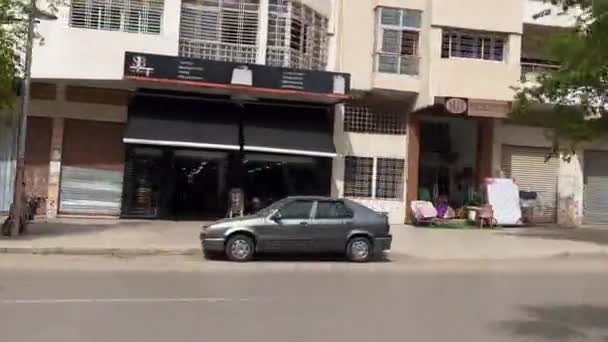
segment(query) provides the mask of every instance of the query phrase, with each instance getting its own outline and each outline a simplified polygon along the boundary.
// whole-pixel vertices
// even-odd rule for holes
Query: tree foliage
[[[556,72],[541,76],[538,80],[538,86],[520,89],[517,95],[516,107],[512,117],[518,122],[540,125],[548,128],[553,144],[553,155],[561,155],[568,160],[582,143],[597,141],[608,137],[608,0],[551,0],[552,5],[560,5],[564,12],[577,10],[577,26],[572,30],[568,30],[549,42],[546,59],[557,63],[559,68]],[[541,15],[550,13],[546,11]]]
[[[31,0],[0,0],[0,113],[13,106],[17,94],[18,80],[23,76],[26,44],[27,38],[29,13],[33,11],[35,18],[43,18],[47,15],[56,13],[59,6],[65,4],[67,0],[45,0],[43,9],[31,9]],[[41,38],[36,32],[34,38]]]

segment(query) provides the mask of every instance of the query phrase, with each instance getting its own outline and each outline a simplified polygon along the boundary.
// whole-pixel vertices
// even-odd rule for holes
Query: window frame
[[[442,28],[441,37],[441,47],[440,58],[445,59],[453,59],[474,60],[499,63],[508,63],[508,51],[509,35],[505,33],[484,31],[449,28]],[[475,57],[465,56],[460,47],[460,54],[456,56],[452,54],[454,43],[454,35],[458,35],[458,46],[462,46],[463,36],[471,37],[474,41],[479,39],[480,45]],[[497,40],[502,40],[501,59],[496,58]],[[486,53],[485,49],[488,39],[490,42],[490,57],[486,59]],[[444,45],[448,44],[447,55],[445,55]],[[447,35],[447,42],[444,40]]]
[[[347,198],[376,200],[387,201],[394,201],[403,202],[406,191],[407,169],[406,158],[384,157],[370,157],[348,156],[345,158],[362,159],[372,159],[372,172],[368,179],[371,184],[370,196],[351,195],[346,193],[347,174],[348,170],[345,163],[344,172],[344,181],[343,196]],[[400,186],[396,187],[395,186],[396,192],[394,197],[384,196],[378,196],[378,191],[379,179],[378,174],[380,161],[395,161],[399,162],[403,165],[399,182]]]
[[[312,217],[315,220],[346,220],[353,219],[354,217],[354,212],[348,208],[344,202],[345,201],[335,200],[317,200],[319,201],[315,201],[314,210]],[[344,208],[346,212],[346,216],[332,217],[317,217],[317,216],[319,212],[319,204],[321,204],[322,203],[331,203],[332,205],[341,204]]]
[[[147,1],[145,0],[133,0],[126,2],[114,0],[72,0],[69,5],[68,27],[76,29],[84,29],[113,32],[154,35],[162,35],[164,26],[164,17],[166,5],[166,0]],[[158,30],[156,30],[150,19],[150,13],[154,14],[158,9]],[[138,19],[137,30],[133,30],[130,21],[133,13],[138,13]],[[76,17],[75,7],[81,7],[81,18]],[[118,17],[113,16],[112,11],[118,11]],[[91,23],[96,16],[96,26]],[[146,19],[142,21],[142,15]],[[78,18],[82,22],[77,22]],[[133,1],[134,5],[130,4]]]
[[[281,220],[308,220],[312,219],[315,202],[314,200],[299,199],[295,199],[297,200],[290,201],[279,208],[278,211],[281,215]],[[308,217],[299,218],[297,217],[285,217],[283,213],[283,210],[287,207],[297,203],[306,203],[310,204],[310,208],[308,213]]]
[[[376,42],[374,50],[374,69],[376,72],[396,75],[415,76],[419,76],[419,67],[421,36],[422,17],[423,11],[413,9],[384,6],[378,6],[376,9]],[[399,52],[384,51],[384,35],[387,30],[397,31],[399,34]],[[417,39],[415,43],[415,53],[411,55],[407,54],[403,54],[403,36],[404,32],[413,33],[417,34]],[[384,56],[393,57],[397,57],[397,70],[393,72],[380,69],[380,59]],[[382,23],[383,10],[395,10],[399,11],[399,25]],[[419,13],[419,18],[418,27],[405,25],[404,21],[405,15],[408,11]],[[403,71],[403,60],[414,59],[416,64],[415,72],[408,73]]]

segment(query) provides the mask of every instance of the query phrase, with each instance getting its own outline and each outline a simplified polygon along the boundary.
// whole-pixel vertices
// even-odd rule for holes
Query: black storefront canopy
[[[240,150],[239,135],[239,116],[233,104],[224,102],[213,102],[188,99],[175,99],[147,96],[136,96],[129,109],[127,128],[123,142],[130,144],[136,144],[192,148],[200,148],[224,150]]]
[[[261,104],[245,105],[243,117],[244,150],[248,152],[261,152],[320,157],[336,157],[336,152],[333,140],[333,116],[327,107],[301,107],[273,106]]]

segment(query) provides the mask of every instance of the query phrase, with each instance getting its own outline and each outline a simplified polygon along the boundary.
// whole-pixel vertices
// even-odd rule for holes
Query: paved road
[[[481,264],[474,267],[451,265],[393,268],[339,264],[335,267],[311,264],[304,267],[276,267],[265,270],[254,265],[251,270],[227,268],[195,272],[112,271],[20,270],[0,267],[0,336],[2,341],[60,341],[65,342],[106,341],[265,341],[366,341],[608,341],[608,274],[603,267],[586,268],[591,261],[570,262],[568,267],[555,267],[558,261],[538,262],[531,268],[530,262]]]

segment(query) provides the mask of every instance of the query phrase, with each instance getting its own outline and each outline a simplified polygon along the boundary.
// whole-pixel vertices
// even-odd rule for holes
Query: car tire
[[[354,237],[349,240],[347,244],[346,253],[347,259],[352,262],[367,262],[371,260],[373,256],[373,247],[371,242],[369,238],[363,237]]]
[[[226,243],[225,249],[225,253],[228,259],[232,261],[243,262],[252,260],[255,252],[255,244],[252,238],[246,235],[240,234],[236,234],[238,235],[231,236]]]

